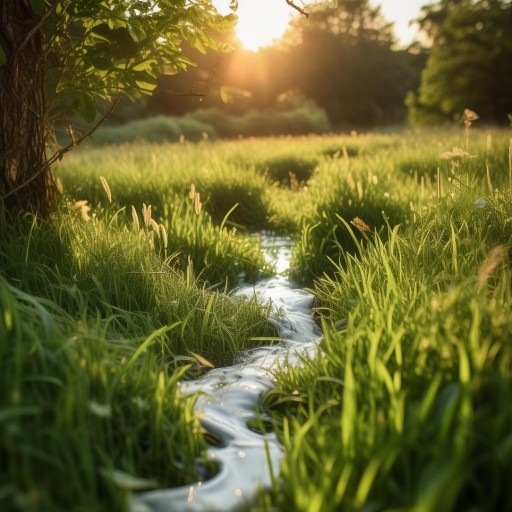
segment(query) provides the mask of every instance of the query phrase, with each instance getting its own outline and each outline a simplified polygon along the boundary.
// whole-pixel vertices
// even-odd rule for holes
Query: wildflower
[[[455,160],[459,158],[475,158],[475,156],[474,155],[470,155],[467,151],[461,148],[457,147],[452,147],[454,148],[450,151],[444,152],[440,154],[440,158],[447,160]]]

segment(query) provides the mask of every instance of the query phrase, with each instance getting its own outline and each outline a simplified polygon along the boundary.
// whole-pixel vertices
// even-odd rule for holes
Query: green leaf
[[[157,64],[157,63],[156,59],[150,59],[144,60],[135,65],[132,69],[135,71],[144,71],[151,70],[153,64]]]
[[[136,80],[135,82],[137,86],[143,93],[148,94],[156,88],[156,83],[153,83]]]
[[[42,15],[45,10],[45,4],[44,0],[29,0],[33,12],[38,15]]]
[[[146,33],[140,23],[129,23],[128,25],[127,23],[127,28],[132,38],[135,42],[139,42],[143,40],[146,36]]]
[[[88,123],[94,122],[97,113],[95,104],[92,98],[89,94],[85,93],[79,93],[77,100],[74,101],[72,105],[73,110],[79,115]]]
[[[7,61],[7,57],[2,47],[0,45],[0,66],[1,66],[5,65]]]

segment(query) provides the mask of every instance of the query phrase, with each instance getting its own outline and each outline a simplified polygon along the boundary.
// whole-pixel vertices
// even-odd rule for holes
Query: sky
[[[237,31],[238,37],[247,48],[255,50],[262,45],[271,44],[272,39],[280,36],[286,27],[289,18],[297,13],[283,0],[239,0],[239,7],[237,13],[239,20]],[[419,16],[421,6],[429,2],[429,0],[371,0],[372,5],[381,5],[383,14],[387,20],[395,23],[395,33],[399,39],[400,46],[406,46],[413,41],[415,34],[415,28],[408,25],[409,20]],[[219,10],[224,13],[229,12],[229,0],[212,0]],[[297,5],[302,6],[303,4],[300,0],[296,0]]]
[[[425,0],[373,0],[371,3],[375,5],[381,4],[383,14],[386,19],[395,23],[395,33],[398,37],[402,45],[406,46],[413,41],[416,34],[416,29],[414,26],[410,27],[408,25],[409,20],[419,17],[421,5],[422,6],[432,2]]]

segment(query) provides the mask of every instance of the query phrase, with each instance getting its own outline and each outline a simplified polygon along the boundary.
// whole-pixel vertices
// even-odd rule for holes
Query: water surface
[[[258,281],[255,286],[243,284],[233,293],[240,295],[251,296],[255,295],[263,302],[271,301],[273,313],[270,319],[277,325],[282,342],[245,351],[233,366],[214,369],[196,380],[182,383],[182,391],[186,393],[201,392],[195,408],[201,417],[201,423],[220,443],[208,449],[208,459],[215,462],[219,469],[213,478],[187,486],[138,493],[132,502],[131,512],[156,512],[179,511],[196,512],[233,510],[245,503],[250,503],[260,486],[270,487],[273,475],[278,475],[283,450],[273,433],[260,433],[250,429],[247,422],[262,419],[257,410],[264,394],[272,388],[271,371],[277,363],[286,361],[297,364],[304,355],[313,356],[321,334],[311,315],[312,295],[298,287],[284,274],[289,266],[291,251],[291,241],[286,238],[264,237],[263,244],[268,259],[276,263],[277,275]]]

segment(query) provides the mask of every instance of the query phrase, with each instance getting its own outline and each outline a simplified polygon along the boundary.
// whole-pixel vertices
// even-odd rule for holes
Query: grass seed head
[[[151,205],[147,205],[143,203],[142,211],[144,223],[146,227],[149,227],[151,223],[152,218],[151,209]]]
[[[100,176],[100,180],[107,196],[109,203],[112,203],[112,197],[110,188],[106,179],[104,176]]]
[[[139,221],[137,212],[134,206],[132,204],[132,215],[133,223],[137,231],[140,229]]]
[[[351,220],[351,224],[355,226],[357,228],[362,232],[370,232],[370,226],[363,221],[363,220],[358,217],[355,217],[355,218]]]
[[[89,214],[91,208],[88,204],[88,200],[80,200],[73,203],[68,203],[68,207],[74,212],[79,214],[84,221],[89,221],[91,218]]]
[[[504,245],[498,245],[491,250],[487,256],[478,269],[478,273],[477,277],[478,281],[480,287],[484,286],[491,275],[496,268],[503,260],[505,256],[506,251]]]

